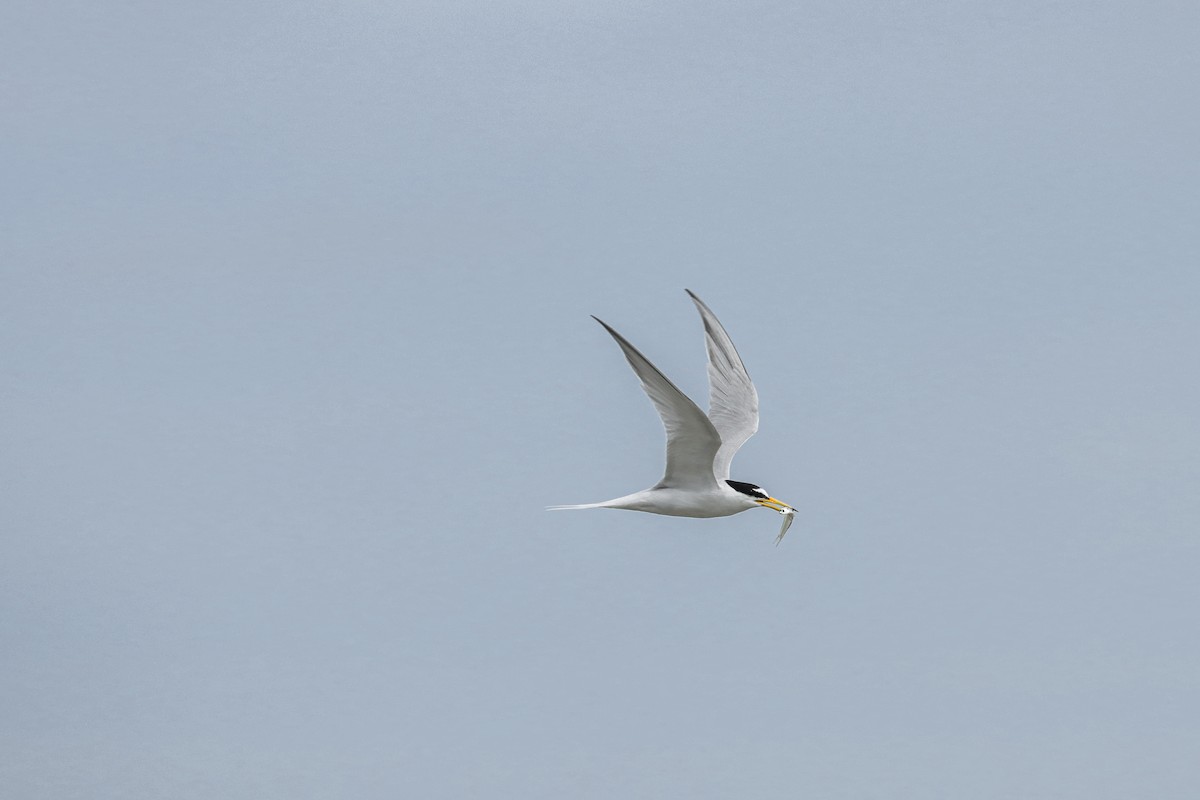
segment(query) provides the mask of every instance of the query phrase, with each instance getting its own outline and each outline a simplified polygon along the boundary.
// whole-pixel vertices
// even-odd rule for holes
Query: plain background
[[[0,104],[3,108],[0,263],[0,792],[7,798],[894,798],[1186,798],[1200,785],[1200,376],[1200,189],[1200,6],[1193,2],[812,2],[38,3],[13,0],[0,9]],[[701,295],[727,326],[760,390],[764,425],[734,462],[734,477],[758,483],[802,510],[782,547],[772,547],[779,518],[764,511],[701,521],[612,511],[545,514],[545,504],[597,501],[649,486],[661,476],[661,425],[615,346],[587,314],[604,317],[706,406],[702,328],[683,288]]]

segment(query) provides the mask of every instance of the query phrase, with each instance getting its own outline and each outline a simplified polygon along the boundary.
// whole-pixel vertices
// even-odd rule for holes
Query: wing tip
[[[693,292],[685,287],[685,291],[694,303],[700,312],[706,328],[710,327],[709,316],[715,319],[715,315],[703,300],[702,300]]]

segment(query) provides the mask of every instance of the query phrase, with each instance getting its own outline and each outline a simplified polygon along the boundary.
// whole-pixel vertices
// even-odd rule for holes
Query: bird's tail
[[[598,508],[610,507],[609,504],[612,501],[604,501],[606,502],[584,504],[566,505],[554,505],[545,507],[547,511],[564,510],[574,510]]]

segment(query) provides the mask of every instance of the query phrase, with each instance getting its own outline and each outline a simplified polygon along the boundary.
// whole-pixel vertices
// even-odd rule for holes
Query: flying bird
[[[727,516],[763,506],[785,516],[775,544],[781,541],[798,511],[753,483],[730,480],[730,465],[737,450],[759,429],[758,395],[749,375],[728,334],[708,306],[689,290],[685,290],[698,309],[705,329],[711,404],[707,415],[617,331],[597,317],[592,317],[614,338],[660,415],[666,431],[666,466],[663,478],[651,488],[599,503],[552,506],[547,510],[614,508],[677,516],[704,518]]]

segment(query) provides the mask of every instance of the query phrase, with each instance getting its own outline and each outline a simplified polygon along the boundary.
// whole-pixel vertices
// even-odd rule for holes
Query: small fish
[[[797,510],[790,507],[786,507],[778,512],[784,517],[780,531],[775,541],[776,547],[780,543],[789,528],[794,520]]]

